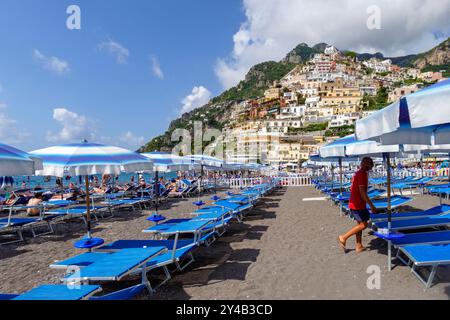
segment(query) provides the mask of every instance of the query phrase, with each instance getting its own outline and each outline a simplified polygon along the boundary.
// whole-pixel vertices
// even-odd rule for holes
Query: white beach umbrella
[[[40,170],[43,168],[42,159],[26,152],[5,144],[0,143],[0,176],[20,176],[25,175],[29,176],[35,174],[36,170]]]

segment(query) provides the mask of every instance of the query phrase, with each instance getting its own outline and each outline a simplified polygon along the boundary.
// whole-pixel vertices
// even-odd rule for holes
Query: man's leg
[[[358,222],[356,226],[349,230],[346,234],[339,236],[340,241],[344,244],[346,243],[347,239],[354,235],[356,235],[357,239],[357,243],[362,243],[361,242],[362,238],[362,231],[367,228],[367,222]],[[359,242],[358,241],[358,237],[360,237],[359,240]],[[357,235],[360,234],[359,236]]]

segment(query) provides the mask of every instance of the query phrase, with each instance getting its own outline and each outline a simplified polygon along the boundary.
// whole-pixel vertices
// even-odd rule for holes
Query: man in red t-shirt
[[[356,252],[361,252],[365,250],[362,244],[362,231],[367,228],[370,218],[370,214],[367,208],[367,204],[371,209],[372,213],[377,213],[377,210],[370,199],[367,194],[368,182],[368,173],[374,166],[373,160],[369,157],[364,157],[361,162],[360,169],[353,176],[351,188],[351,194],[349,202],[349,208],[352,215],[358,224],[345,234],[338,237],[339,244],[346,253],[346,243],[347,239],[354,235],[356,236]]]

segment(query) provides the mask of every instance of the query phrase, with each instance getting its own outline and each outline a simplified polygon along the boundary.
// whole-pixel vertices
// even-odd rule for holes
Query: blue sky
[[[169,124],[169,120],[177,117],[183,100],[195,86],[205,86],[213,94],[220,93],[221,87],[214,73],[215,59],[233,49],[232,35],[243,19],[242,4],[238,0],[216,1],[203,0],[189,1],[146,1],[92,0],[86,1],[38,0],[0,0],[0,38],[2,43],[0,53],[0,102],[4,107],[0,110],[11,120],[16,121],[15,138],[4,133],[6,139],[28,150],[61,142],[58,137],[79,139],[78,134],[59,134],[62,128],[61,123],[53,119],[53,109],[63,108],[87,119],[78,125],[88,130],[87,137],[118,144],[128,144],[117,139],[129,131],[136,137],[150,138],[163,132]],[[78,4],[81,10],[81,30],[67,30],[66,25],[66,8],[71,4]],[[116,52],[110,52],[110,43],[117,43],[129,52],[119,61]],[[162,79],[152,72],[152,57],[158,61],[163,75]],[[50,68],[46,63],[54,56],[61,63],[67,62],[68,66]]]
[[[370,5],[377,5],[380,13],[381,29],[369,30],[366,25],[368,4],[358,0],[279,0],[107,0],[0,0],[0,141],[28,150],[87,138],[92,141],[123,146],[132,149],[165,131],[170,121],[178,117],[181,111],[197,107],[241,80],[252,65],[266,60],[279,60],[298,43],[305,42],[311,45],[324,41],[340,48],[368,52],[380,51],[388,55],[398,55],[421,52],[429,49],[450,35],[450,0],[435,1],[413,0],[373,0]],[[67,6],[77,4],[81,10],[81,30],[67,30]]]

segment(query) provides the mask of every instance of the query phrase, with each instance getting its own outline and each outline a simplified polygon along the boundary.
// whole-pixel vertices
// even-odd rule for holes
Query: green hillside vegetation
[[[265,90],[271,86],[273,82],[280,79],[295,67],[295,64],[286,62],[281,62],[269,61],[256,65],[252,68],[250,70],[245,79],[240,82],[237,86],[227,90],[217,97],[213,98],[211,102],[214,103],[221,103],[227,101],[240,101],[259,97],[263,96]]]
[[[364,106],[363,110],[378,110],[388,105],[388,92],[386,88],[382,87],[377,91],[377,95],[373,97],[374,96],[364,95],[364,96],[362,101],[365,106]]]

